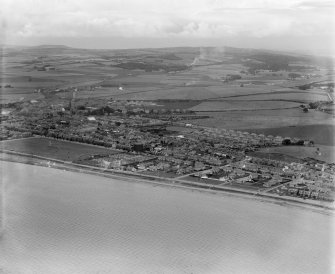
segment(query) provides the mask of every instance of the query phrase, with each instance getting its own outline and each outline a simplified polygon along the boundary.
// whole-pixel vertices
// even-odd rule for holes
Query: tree
[[[318,106],[319,105],[318,102],[311,102],[310,104],[309,102],[309,107],[312,109],[316,109]]]
[[[284,139],[282,142],[283,145],[291,145],[291,140],[289,139]]]
[[[297,78],[301,77],[301,75],[297,73],[290,73],[289,72],[288,77],[293,80]]]
[[[304,140],[299,140],[296,142],[296,146],[297,145],[303,146],[304,144]]]

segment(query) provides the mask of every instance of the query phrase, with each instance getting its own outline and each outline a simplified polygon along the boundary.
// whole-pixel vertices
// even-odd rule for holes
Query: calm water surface
[[[183,273],[334,273],[334,266],[332,262],[334,217],[308,210],[239,198],[221,196],[187,190],[153,186],[148,184],[133,183],[52,169],[15,163],[0,162],[2,167],[4,206],[4,230],[0,244],[0,265],[5,273]]]

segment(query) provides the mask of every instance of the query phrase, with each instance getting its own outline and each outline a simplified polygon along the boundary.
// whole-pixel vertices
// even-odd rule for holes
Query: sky
[[[246,48],[260,48],[310,52],[321,55],[335,55],[334,49],[335,17],[335,1],[330,0],[198,0],[2,0],[0,15],[1,24],[0,34],[1,44],[20,45],[60,44],[74,47],[87,48],[130,48],[153,47],[189,46],[232,46]]]

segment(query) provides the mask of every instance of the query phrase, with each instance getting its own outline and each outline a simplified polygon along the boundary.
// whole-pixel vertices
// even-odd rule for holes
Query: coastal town
[[[0,83],[0,274],[226,274],[296,274],[335,274],[335,96],[335,20],[335,1],[327,0],[262,1],[196,0],[188,1],[166,0],[104,0],[90,1],[68,0],[5,0],[1,2]]]
[[[207,127],[203,127],[192,124],[192,120],[200,118],[189,110],[174,108],[166,109],[156,108],[156,102],[134,100],[76,99],[74,89],[70,98],[60,99],[49,99],[10,103],[2,105],[0,137],[2,141],[2,151],[21,152],[15,145],[10,146],[9,140],[19,141],[34,138],[43,146],[44,141],[47,150],[56,146],[56,153],[62,150],[62,142],[67,141],[105,148],[104,152],[70,155],[71,151],[61,159],[78,165],[95,167],[122,173],[125,172],[148,177],[165,179],[197,186],[240,192],[306,201],[333,202],[335,195],[335,164],[309,158],[297,162],[256,156],[252,154],[262,148],[283,146],[314,147],[314,141],[284,136],[276,136]],[[29,153],[39,155],[38,149]],[[54,154],[48,157],[53,160]]]

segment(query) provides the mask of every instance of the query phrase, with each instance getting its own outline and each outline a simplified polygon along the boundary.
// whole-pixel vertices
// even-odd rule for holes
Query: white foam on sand
[[[5,204],[5,229],[1,239],[0,265],[5,273],[180,273],[330,273],[334,271],[332,260],[334,217],[316,212],[245,199],[207,194],[183,189],[160,187],[144,184],[127,182],[89,175],[15,163],[0,162],[4,171],[3,177]]]

